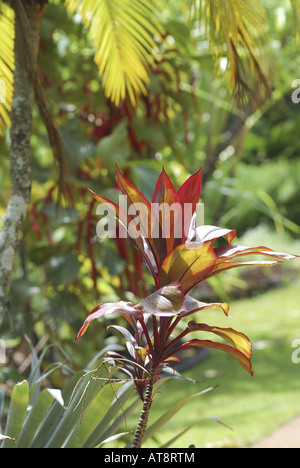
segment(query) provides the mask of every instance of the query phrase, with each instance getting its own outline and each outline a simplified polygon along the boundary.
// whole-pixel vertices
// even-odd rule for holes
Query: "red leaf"
[[[183,236],[182,238],[184,243],[188,237],[183,233],[187,232],[191,224],[193,216],[196,210],[198,204],[200,200],[201,192],[202,179],[201,174],[201,168],[187,180],[180,188],[177,193],[180,202],[182,206],[183,211],[182,230]],[[184,209],[185,204],[191,205],[191,211],[189,212]]]
[[[158,271],[155,259],[153,255],[152,251],[138,228],[134,222],[125,210],[121,207],[115,203],[97,194],[89,189],[89,190],[95,199],[99,204],[103,205],[114,214],[119,221],[123,228],[127,230],[131,239],[133,243],[141,253],[144,259],[146,265],[155,279],[156,285],[158,285],[158,280],[156,275]]]
[[[155,247],[159,255],[159,266],[161,265],[165,257],[178,245],[182,244],[182,220],[181,213],[182,211],[180,201],[173,185],[165,170],[163,170],[160,175],[155,189],[152,201],[152,212],[155,211],[154,221],[155,221],[154,229],[155,235],[153,241]]]
[[[252,365],[250,360],[247,356],[237,349],[231,346],[224,344],[207,340],[192,339],[178,348],[176,351],[176,353],[188,347],[193,346],[198,346],[208,348],[218,349],[227,353],[235,358],[245,370],[246,370],[253,376]]]
[[[134,317],[140,320],[143,320],[143,315],[140,309],[139,309],[130,302],[125,302],[121,301],[116,303],[109,303],[103,304],[95,308],[88,316],[76,337],[75,340],[77,340],[84,335],[88,327],[94,320],[99,318],[105,316],[111,315],[115,313],[119,313],[125,316]]]

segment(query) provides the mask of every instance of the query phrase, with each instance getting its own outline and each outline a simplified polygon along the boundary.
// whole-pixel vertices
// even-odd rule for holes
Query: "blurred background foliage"
[[[300,58],[293,13],[289,1],[264,0],[269,22],[264,44],[273,96],[258,106],[255,101],[239,106],[234,103],[224,74],[226,59],[217,74],[206,37],[182,14],[182,1],[172,0],[164,2],[165,36],[160,48],[161,60],[151,72],[149,95],[140,99],[134,109],[128,99],[117,107],[105,98],[93,59],[94,51],[91,39],[77,17],[72,17],[58,3],[48,5],[42,24],[39,60],[45,90],[66,149],[68,166],[67,187],[71,203],[58,204],[58,169],[53,159],[46,132],[36,108],[32,141],[33,154],[32,165],[34,178],[30,211],[25,224],[16,260],[10,307],[1,331],[1,339],[5,340],[8,362],[0,370],[0,382],[17,381],[24,372],[25,334],[40,348],[47,342],[52,344],[46,356],[49,362],[66,357],[73,369],[81,369],[97,351],[116,339],[106,332],[106,322],[97,323],[89,332],[88,338],[75,344],[73,340],[85,317],[99,303],[121,299],[134,300],[151,290],[152,284],[143,268],[139,257],[124,243],[111,240],[99,241],[96,236],[96,207],[86,187],[112,199],[118,198],[115,186],[115,162],[147,197],[151,198],[158,175],[163,165],[177,187],[202,165],[203,179],[202,201],[205,206],[205,223],[237,229],[238,237],[249,244],[260,243],[299,255],[300,213],[299,105],[292,103],[292,82],[299,77]],[[283,271],[276,270],[275,278],[267,272],[254,278],[244,274],[229,273],[199,289],[198,297],[233,297],[247,296],[298,277],[293,266]],[[10,192],[9,169],[9,133],[4,141],[0,141],[0,216],[4,215]],[[50,378],[57,379],[57,385],[63,386],[63,377],[55,374]]]

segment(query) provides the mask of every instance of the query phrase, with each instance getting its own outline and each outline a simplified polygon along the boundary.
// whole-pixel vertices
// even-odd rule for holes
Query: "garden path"
[[[294,419],[281,427],[272,434],[250,448],[300,448],[300,415]]]

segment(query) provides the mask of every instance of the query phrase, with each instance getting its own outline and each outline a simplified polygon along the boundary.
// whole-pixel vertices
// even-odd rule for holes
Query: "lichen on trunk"
[[[19,241],[19,237],[23,222],[27,214],[31,196],[31,153],[30,142],[32,130],[33,91],[28,79],[24,62],[25,58],[22,49],[24,42],[21,37],[26,27],[32,52],[36,58],[38,52],[40,23],[43,15],[44,7],[34,2],[12,2],[11,6],[15,9],[15,61],[14,84],[14,96],[11,114],[11,138],[10,161],[11,191],[11,197],[4,217],[0,234],[0,325],[3,321],[5,312],[9,303],[9,293],[15,254]]]

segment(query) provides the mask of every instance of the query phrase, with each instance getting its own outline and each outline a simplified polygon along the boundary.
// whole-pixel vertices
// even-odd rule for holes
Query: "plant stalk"
[[[156,372],[157,368],[155,366],[151,368],[145,392],[142,410],[140,415],[133,442],[132,443],[131,448],[141,448],[148,421],[149,417],[150,410],[152,402],[153,391],[155,380]]]

